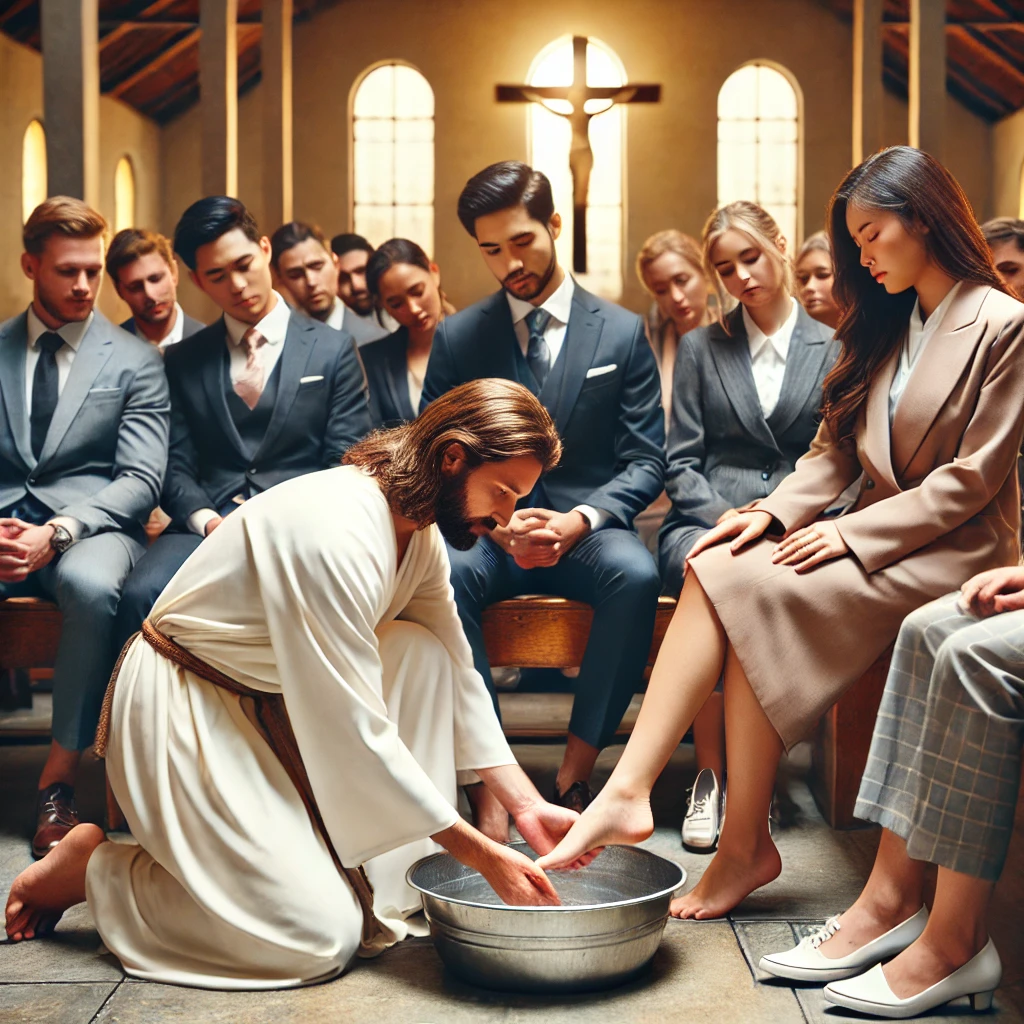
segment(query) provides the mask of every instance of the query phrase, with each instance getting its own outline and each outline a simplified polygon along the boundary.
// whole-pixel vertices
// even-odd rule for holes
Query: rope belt
[[[362,867],[353,869],[344,867],[331,841],[317,806],[285,705],[283,695],[253,689],[230,678],[196,656],[164,634],[147,619],[142,623],[141,636],[158,654],[189,672],[237,696],[250,698],[254,705],[256,721],[265,740],[283,767],[301,797],[313,825],[325,842],[336,868],[349,883],[361,907],[363,919],[362,947],[371,949],[375,940],[383,931],[373,912],[373,889]],[[104,697],[94,747],[96,755],[102,758],[106,756],[111,722],[111,714],[116,682],[125,656],[136,635],[125,644],[117,660]]]

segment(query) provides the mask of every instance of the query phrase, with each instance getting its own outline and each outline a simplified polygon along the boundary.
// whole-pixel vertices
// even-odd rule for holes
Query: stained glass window
[[[795,87],[787,76],[772,66],[755,62],[739,68],[723,83],[718,99],[718,205],[742,199],[758,202],[775,218],[792,251],[799,243],[799,181],[800,135],[799,101]]]
[[[136,203],[134,170],[130,159],[126,156],[122,156],[116,165],[114,187],[115,209],[115,232],[135,225],[136,215]]]
[[[589,184],[587,212],[587,274],[575,275],[583,287],[613,301],[622,294],[624,108],[601,99],[587,100],[585,111],[595,114],[589,122],[589,140],[595,158]],[[530,104],[530,164],[551,179],[556,210],[562,218],[562,230],[556,245],[561,266],[572,268],[573,192],[569,161],[572,128],[564,115],[571,110],[568,100],[553,100]],[[572,84],[574,72],[573,44],[570,36],[550,44],[536,57],[527,81],[533,86],[560,86]],[[627,81],[625,70],[616,53],[598,41],[589,39],[586,57],[588,86],[620,86]]]
[[[428,254],[433,252],[434,214],[434,96],[430,85],[420,72],[404,64],[392,63],[376,67],[365,75],[356,90],[353,107],[354,197],[354,230],[368,239],[375,246],[392,237],[405,237],[417,242]]]
[[[45,134],[42,124],[37,120],[33,120],[26,129],[23,140],[22,167],[22,223],[27,220],[35,208],[47,198],[47,163]]]

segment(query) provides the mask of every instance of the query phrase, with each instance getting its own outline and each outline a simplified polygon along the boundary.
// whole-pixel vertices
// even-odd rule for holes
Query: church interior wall
[[[992,216],[1024,217],[1024,109],[998,122],[992,129],[993,170],[994,174]]]

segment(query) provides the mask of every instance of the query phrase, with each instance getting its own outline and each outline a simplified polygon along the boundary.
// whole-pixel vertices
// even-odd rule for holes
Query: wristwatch
[[[50,547],[58,554],[62,554],[68,550],[73,542],[73,538],[71,534],[64,526],[52,522],[48,524],[53,530],[53,534],[50,540]]]

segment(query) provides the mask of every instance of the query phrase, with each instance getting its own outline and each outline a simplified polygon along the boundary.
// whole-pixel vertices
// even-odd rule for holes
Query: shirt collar
[[[342,330],[346,307],[341,299],[336,296],[333,305],[325,323],[336,330]]]
[[[536,308],[542,308],[548,312],[553,319],[564,325],[568,324],[570,315],[575,286],[572,276],[566,273],[562,282],[559,286],[540,307],[536,307],[531,303],[521,299],[506,291],[506,295],[512,316],[513,324],[517,324]]]
[[[916,301],[911,316],[910,326],[914,332],[923,334],[926,328],[935,329],[940,325],[941,321],[951,305],[963,282],[957,281],[935,309],[925,321],[922,320],[919,297]]]
[[[170,346],[179,342],[183,339],[184,325],[184,313],[179,303],[175,302],[175,322],[169,334],[159,342],[158,348],[162,350]]]
[[[62,325],[56,332],[72,350],[77,351],[86,333],[94,320],[95,314],[92,310],[86,320]],[[28,346],[36,349],[38,340],[43,334],[51,331],[40,319],[31,305],[28,310],[27,323]]]
[[[271,293],[276,301],[274,307],[259,321],[254,325],[247,324],[225,313],[224,317],[227,333],[230,340],[236,347],[241,345],[242,338],[252,325],[266,340],[267,344],[276,345],[284,342],[290,318],[290,309],[276,289]]]
[[[742,317],[747,336],[750,353],[752,358],[756,358],[760,353],[766,344],[770,343],[773,348],[783,361],[787,358],[789,346],[798,316],[798,305],[795,299],[791,298],[792,307],[789,315],[776,333],[769,337],[760,329],[749,314],[745,306],[741,305]]]

